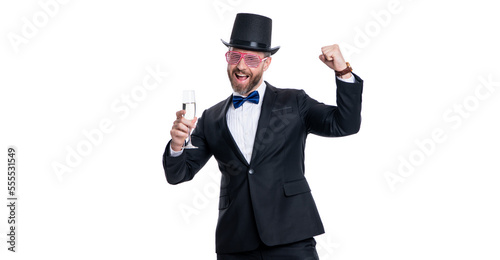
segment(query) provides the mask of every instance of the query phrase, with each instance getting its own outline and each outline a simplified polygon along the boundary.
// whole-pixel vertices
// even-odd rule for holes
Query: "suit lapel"
[[[270,84],[266,82],[266,89],[261,109],[261,113],[259,119],[253,148],[252,153],[251,163],[254,163],[256,158],[259,154],[259,152],[264,148],[266,136],[266,132],[269,124],[273,107],[277,96],[276,92],[276,88],[275,88]]]
[[[241,161],[246,165],[248,166],[248,163],[242,154],[232,136],[227,125],[227,122],[226,115],[230,105],[232,105],[232,95],[227,99],[226,99],[225,103],[221,110],[218,118],[217,118],[219,129],[221,129],[223,139],[231,149],[233,152],[238,158]]]

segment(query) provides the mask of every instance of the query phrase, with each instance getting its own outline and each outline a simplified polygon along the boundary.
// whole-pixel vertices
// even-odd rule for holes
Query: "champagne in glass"
[[[196,111],[196,106],[195,102],[191,102],[193,103],[183,103],[183,110],[187,111],[186,112],[186,114],[184,116],[185,118],[190,120],[194,119]]]
[[[183,108],[186,112],[184,116],[184,118],[190,120],[194,119],[196,113],[196,109],[195,94],[194,90],[187,90],[183,91]],[[189,133],[188,140],[187,144],[184,145],[184,149],[195,149],[199,147],[197,147],[192,145],[191,140],[191,129],[189,129]]]

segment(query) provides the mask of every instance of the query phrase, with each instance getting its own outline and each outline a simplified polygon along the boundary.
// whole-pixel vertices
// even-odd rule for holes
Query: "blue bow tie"
[[[246,101],[253,102],[251,103],[258,104],[259,102],[259,95],[258,91],[253,91],[253,92],[248,95],[248,96],[244,98],[241,96],[234,96],[233,94],[233,104],[236,110],[238,108]]]

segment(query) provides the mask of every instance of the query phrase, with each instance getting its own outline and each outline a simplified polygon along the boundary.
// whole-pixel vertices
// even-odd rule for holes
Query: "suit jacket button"
[[[249,174],[253,174],[254,172],[253,168],[252,170],[251,168],[248,172]]]

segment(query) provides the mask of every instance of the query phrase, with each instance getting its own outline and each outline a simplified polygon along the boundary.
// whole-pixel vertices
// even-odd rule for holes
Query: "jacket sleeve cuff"
[[[355,79],[354,75],[351,75],[351,77],[346,79],[340,78],[342,77],[337,76],[337,79],[347,83],[355,83]]]

